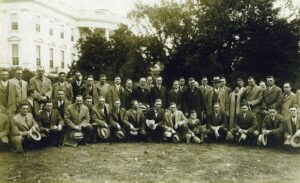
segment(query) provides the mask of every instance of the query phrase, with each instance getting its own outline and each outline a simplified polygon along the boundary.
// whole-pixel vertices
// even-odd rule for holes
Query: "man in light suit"
[[[286,118],[284,121],[284,140],[286,141],[290,141],[290,140],[294,135],[300,137],[300,117],[298,115],[299,106],[298,105],[294,105],[290,107],[290,117]]]
[[[182,90],[179,89],[179,82],[178,80],[174,80],[173,82],[173,86],[172,91],[171,89],[168,93],[168,104],[167,102],[166,106],[169,106],[170,103],[173,102],[178,106],[176,107],[180,110],[181,109],[182,99],[182,92],[183,94]]]
[[[172,102],[171,104],[170,102],[169,110],[166,112],[165,113],[163,123],[164,134],[163,134],[165,139],[168,140],[171,138],[173,142],[177,143],[183,140],[184,139],[188,129],[187,126],[187,119],[181,110],[177,110],[176,104]]]
[[[57,99],[55,99],[52,101],[53,107],[53,109],[55,109],[59,111],[60,116],[64,119],[64,115],[66,110],[69,105],[71,105],[71,102],[69,101],[65,98],[65,94],[64,90],[57,90]]]
[[[29,108],[27,103],[21,103],[20,106],[21,109],[19,113],[15,115],[12,119],[11,125],[10,142],[17,152],[22,152],[24,151],[23,146],[32,145],[36,145],[36,142],[30,138],[29,133],[30,130],[39,131],[39,127],[37,122],[34,119],[31,113],[28,113]]]
[[[36,90],[30,89],[27,91],[28,97],[26,99],[21,102],[22,103],[26,103],[28,106],[28,112],[32,114],[34,118],[38,115],[39,111],[39,103],[36,98],[38,94]],[[17,107],[17,112],[19,113],[21,111],[21,107],[19,104]]]
[[[37,75],[34,77],[30,79],[29,86],[29,87],[27,88],[32,89],[37,91],[36,99],[39,103],[39,110],[41,110],[43,108],[44,104],[44,102],[52,98],[52,84],[50,79],[44,76],[45,70],[43,67],[39,66],[37,69]]]
[[[139,86],[133,90],[132,96],[133,100],[137,100],[139,104],[140,104],[144,105],[148,107],[150,106],[150,102],[151,98],[149,90],[146,89],[146,79],[144,78],[140,78],[139,82]]]
[[[45,103],[45,107],[41,113],[37,116],[37,121],[39,124],[41,134],[43,134],[43,137],[40,143],[41,146],[52,145],[57,146],[62,145],[63,141],[63,134],[64,136],[63,130],[64,122],[58,110],[57,109],[53,109],[53,105],[51,101],[50,100]]]
[[[142,141],[145,140],[147,133],[146,135],[145,124],[145,118],[144,114],[139,108],[139,104],[137,100],[132,100],[132,108],[125,112],[124,123],[126,132],[129,136],[130,140]]]
[[[283,117],[285,119],[289,117],[290,115],[290,113],[289,108],[293,105],[297,103],[296,100],[295,93],[291,91],[291,83],[287,82],[283,84],[283,92],[280,98],[281,100],[280,113]]]
[[[101,95],[99,99],[92,108],[92,113],[91,120],[95,133],[97,130],[97,128],[105,128],[109,130],[109,126],[108,126],[110,118],[109,115],[110,110],[109,108],[109,104],[105,103],[105,98],[102,96]],[[101,138],[100,135],[99,137]]]
[[[208,85],[208,78],[205,76],[203,76],[201,80],[201,84],[200,87],[199,87],[203,97],[205,109],[206,109],[206,114],[210,114],[212,109],[212,107],[208,100],[210,95],[212,95],[213,91],[214,88],[212,86]]]
[[[83,104],[83,97],[81,96],[77,96],[74,104],[69,105],[66,110],[64,119],[67,126],[66,135],[65,134],[64,144],[76,147],[79,141],[81,141],[85,143],[86,143],[88,138],[89,140],[93,130],[91,123],[90,125],[90,118],[88,108],[84,105]],[[83,134],[83,138],[80,140],[76,139],[75,136],[74,132],[80,132]]]
[[[65,94],[65,96],[68,101],[72,101],[73,99],[73,90],[72,85],[68,82],[66,80],[66,73],[64,72],[60,72],[59,75],[59,82],[53,84],[53,99],[57,99],[57,91],[59,90],[63,90]]]
[[[17,112],[18,105],[22,102],[22,101],[27,99],[27,92],[28,84],[26,81],[22,80],[22,76],[23,72],[22,68],[18,67],[15,72],[15,77],[9,80],[10,86],[10,91],[8,95],[8,109],[14,116]]]
[[[100,77],[100,81],[98,86],[100,90],[102,95],[105,97],[106,97],[107,93],[108,92],[110,87],[111,87],[110,84],[106,83],[106,80],[107,78],[105,74],[101,74]]]
[[[92,75],[87,78],[87,83],[84,88],[83,93],[83,98],[84,98],[89,95],[90,96],[92,96],[93,100],[93,104],[98,101],[100,96],[104,96],[101,92],[101,91],[98,87],[98,85],[94,84],[94,78]]]
[[[158,76],[155,81],[155,86],[153,86],[150,90],[150,96],[151,100],[150,102],[150,106],[154,107],[154,102],[155,104],[156,99],[161,99],[162,101],[162,108],[166,108],[167,100],[167,90],[165,86],[162,86],[162,77],[160,76]]]
[[[220,88],[220,89],[224,89],[226,93],[226,94],[228,97],[231,92],[231,89],[227,86],[225,85],[227,84],[226,79],[223,75],[220,79],[220,86],[219,84]]]
[[[109,124],[111,131],[114,136],[111,137],[114,139],[119,140],[122,138],[118,137],[117,138],[116,132],[120,130],[123,131],[124,135],[123,139],[127,138],[126,137],[126,134],[124,124],[124,120],[126,111],[125,109],[121,107],[121,101],[118,99],[114,101],[113,109],[112,107],[111,111],[109,117],[110,117]]]
[[[112,108],[113,104],[115,100],[120,99],[121,103],[121,106],[124,107],[125,99],[124,101],[125,93],[124,95],[125,90],[124,89],[121,85],[121,78],[120,76],[116,76],[114,79],[114,85],[111,86],[106,95],[106,100],[110,107]]]
[[[1,69],[1,73],[0,86],[0,101],[3,107],[7,108],[8,106],[8,101],[9,89],[9,85],[10,85],[8,80],[9,76],[9,73],[7,69]]]

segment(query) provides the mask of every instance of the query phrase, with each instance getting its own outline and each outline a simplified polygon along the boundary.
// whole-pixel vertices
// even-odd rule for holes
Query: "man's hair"
[[[132,106],[135,102],[139,102],[135,99],[134,99],[132,101],[131,99],[131,104]]]
[[[292,87],[291,82],[284,82],[284,84],[282,85],[289,84],[290,87]]]
[[[162,99],[157,99],[156,98],[155,103],[160,102],[162,103]]]
[[[191,109],[190,114],[196,114],[198,113],[194,110],[192,110]]]
[[[173,83],[174,84],[176,82],[180,82],[178,80],[174,80]]]
[[[176,103],[174,102],[170,102],[169,107],[173,105],[177,106],[176,105]]]
[[[52,105],[52,101],[49,99],[50,100],[46,100],[45,103],[46,104],[51,103]]]
[[[94,81],[94,76],[93,75],[89,75],[87,78],[87,79],[92,78]]]
[[[294,108],[298,109],[299,108],[298,104],[294,104],[290,106],[289,109]]]
[[[274,79],[274,76],[270,75],[266,77],[268,78],[266,79]]]
[[[85,95],[85,100],[89,99],[93,99],[92,96],[88,95],[86,97]]]
[[[61,76],[62,74],[66,75],[66,73],[64,72],[59,72],[59,74],[57,75]]]
[[[100,74],[100,78],[105,77],[107,76],[104,74]]]
[[[188,80],[191,81],[196,79],[194,77],[190,77]]]
[[[241,107],[245,106],[249,107],[247,102],[242,102],[240,106]]]
[[[207,76],[202,76],[201,80],[205,79],[209,79],[208,78]]]
[[[24,106],[26,106],[30,105],[26,102],[25,101],[21,102],[19,106],[22,108]]]
[[[1,68],[0,72],[8,72],[10,71],[6,68]]]
[[[219,102],[215,102],[214,105],[215,106],[216,105],[220,106],[220,103]]]
[[[184,79],[185,81],[185,78],[183,77],[179,77],[179,80]]]

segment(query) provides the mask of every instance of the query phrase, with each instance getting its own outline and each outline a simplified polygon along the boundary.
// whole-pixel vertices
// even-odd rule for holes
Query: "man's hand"
[[[145,130],[141,130],[141,134],[144,135],[146,135],[146,131]]]
[[[289,140],[291,139],[291,135],[289,135],[285,138]]]
[[[80,131],[81,131],[81,126],[78,126],[78,125],[74,127],[75,130]]]
[[[121,127],[118,123],[116,126],[119,131],[121,128]]]
[[[60,123],[57,127],[59,132],[60,131],[62,130],[62,125]]]
[[[134,129],[134,126],[131,124],[130,123],[130,128],[131,130]]]

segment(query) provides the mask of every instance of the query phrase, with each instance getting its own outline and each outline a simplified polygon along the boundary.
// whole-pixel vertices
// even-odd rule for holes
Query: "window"
[[[74,41],[74,29],[72,27],[71,32],[71,41]]]
[[[12,44],[12,64],[15,65],[19,65],[19,48],[18,44]]]
[[[64,25],[61,25],[61,31],[60,35],[61,39],[64,39]]]
[[[18,18],[17,14],[12,14],[11,17],[11,30],[15,30],[14,31],[18,30]]]
[[[53,36],[53,29],[54,25],[53,21],[50,21],[49,24],[49,35],[52,36]]]
[[[53,59],[54,61],[53,48],[50,48],[49,51],[49,56],[50,68],[53,68],[54,66],[54,64],[53,61],[54,63]]]
[[[37,45],[36,48],[36,64],[37,66],[41,66],[41,47]]]
[[[40,32],[40,16],[36,16],[35,21],[35,26],[36,32]]]
[[[61,51],[61,68],[65,68],[65,61],[64,63],[65,59],[64,56],[65,58],[65,54],[64,51]]]

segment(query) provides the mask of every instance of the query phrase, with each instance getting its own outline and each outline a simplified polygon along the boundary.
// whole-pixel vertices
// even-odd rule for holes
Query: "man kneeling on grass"
[[[188,128],[186,136],[186,142],[189,143],[191,143],[190,142],[199,144],[199,143],[203,142],[204,132],[205,134],[206,129],[206,125],[203,125],[199,119],[197,117],[197,112],[194,110],[192,110],[190,114],[190,116],[188,120],[187,121],[187,126]]]
[[[234,136],[236,141],[240,143],[251,144],[253,145],[257,143],[257,138],[258,134],[257,127],[258,124],[256,116],[253,112],[249,111],[249,107],[248,107],[247,103],[243,103],[242,105],[241,103],[241,112],[237,115],[233,129],[231,130],[233,135]]]
[[[175,143],[177,143],[184,139],[187,132],[187,127],[186,123],[187,119],[182,112],[183,111],[177,110],[176,104],[173,102],[171,102],[169,107],[169,111],[166,112],[164,116],[163,126],[164,130],[164,137],[166,140],[170,140],[170,139]]]
[[[300,147],[300,118],[298,115],[298,105],[294,104],[296,105],[293,105],[289,108],[290,112],[290,117],[284,120],[284,138],[285,140],[284,145],[294,147]]]

